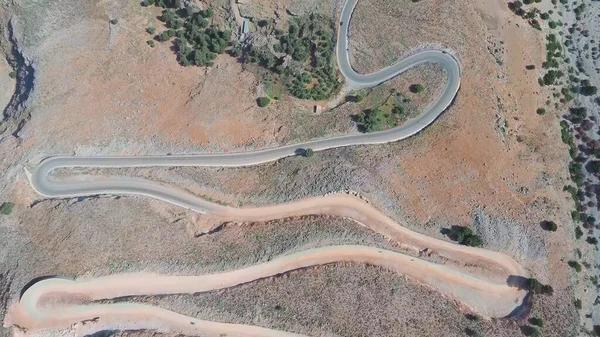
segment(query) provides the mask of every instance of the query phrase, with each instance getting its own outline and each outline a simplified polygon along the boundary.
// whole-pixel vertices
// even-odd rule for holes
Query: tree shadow
[[[506,284],[510,287],[515,287],[519,289],[525,290],[529,290],[528,287],[528,279],[522,276],[518,275],[510,275],[507,279]]]
[[[537,329],[531,326],[525,325],[523,326],[521,326],[520,329],[523,334],[523,335],[528,336],[532,336]]]
[[[540,224],[540,226],[543,230],[548,231],[556,231],[556,227],[555,229],[556,224],[555,224],[551,221],[541,221]]]
[[[363,116],[359,114],[354,114],[350,116],[352,122],[354,122],[357,126],[358,131],[362,133],[367,133],[367,131],[365,126],[363,123]]]
[[[447,237],[451,240],[457,242],[458,240],[458,233],[465,227],[454,225],[449,228],[442,228],[440,231],[441,234]]]

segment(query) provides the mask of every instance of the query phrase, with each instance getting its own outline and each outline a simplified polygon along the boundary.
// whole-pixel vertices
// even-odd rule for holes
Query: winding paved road
[[[109,194],[129,194],[146,196],[158,199],[199,212],[213,214],[222,219],[246,221],[258,221],[309,214],[328,214],[349,218],[386,236],[408,249],[432,253],[444,260],[459,264],[440,265],[407,255],[375,248],[358,246],[327,247],[300,252],[258,265],[224,273],[200,276],[120,275],[86,281],[73,281],[57,279],[44,280],[33,285],[11,309],[4,323],[36,329],[66,326],[98,316],[107,321],[125,316],[142,320],[158,319],[172,329],[189,334],[203,333],[217,336],[223,333],[232,336],[299,336],[294,334],[256,327],[203,321],[151,306],[137,304],[83,305],[74,304],[54,307],[50,310],[40,306],[45,296],[78,296],[91,300],[140,295],[190,293],[220,289],[298,269],[342,261],[364,262],[390,268],[437,289],[477,311],[489,316],[500,317],[508,314],[522,302],[525,292],[508,286],[505,279],[512,275],[526,276],[526,271],[512,258],[501,253],[457,245],[410,231],[360,199],[342,195],[305,199],[290,203],[260,208],[233,208],[212,203],[179,189],[143,179],[127,177],[97,177],[90,181],[53,180],[48,177],[55,169],[78,167],[112,168],[133,167],[218,166],[238,167],[259,164],[298,154],[308,147],[316,151],[347,146],[385,143],[405,139],[419,132],[432,123],[450,106],[460,87],[460,65],[454,57],[442,51],[432,50],[420,52],[376,73],[365,75],[358,74],[351,68],[348,50],[348,26],[358,0],[347,0],[342,11],[338,33],[337,54],[339,68],[351,90],[374,86],[386,81],[411,68],[426,62],[439,63],[449,76],[444,91],[420,116],[397,128],[369,134],[356,134],[313,141],[254,152],[176,156],[100,157],[51,157],[42,161],[32,173],[27,172],[32,186],[39,194],[51,198],[59,198]],[[474,264],[486,270],[487,276],[477,275],[468,268]],[[102,329],[101,324],[93,329]]]
[[[348,24],[358,0],[347,0],[342,11],[340,28],[338,31],[337,58],[340,71],[346,79],[348,86],[353,89],[375,86],[396,76],[415,66],[428,62],[438,63],[445,69],[448,79],[442,94],[421,115],[399,127],[383,131],[365,134],[355,134],[346,136],[322,139],[308,142],[252,152],[217,154],[170,156],[143,156],[127,157],[121,156],[99,157],[50,157],[41,162],[30,177],[32,187],[41,195],[54,198],[97,195],[102,194],[131,194],[149,196],[200,212],[210,211],[210,203],[196,203],[185,195],[176,195],[154,183],[131,178],[113,179],[99,179],[92,182],[61,183],[53,182],[47,178],[50,172],[60,167],[108,167],[115,168],[146,167],[207,166],[236,167],[254,165],[277,160],[285,157],[297,155],[307,148],[317,151],[348,146],[387,143],[405,139],[416,134],[432,123],[450,106],[460,87],[460,65],[454,57],[442,51],[434,50],[420,52],[376,73],[365,75],[359,74],[353,70],[350,64],[348,48]]]

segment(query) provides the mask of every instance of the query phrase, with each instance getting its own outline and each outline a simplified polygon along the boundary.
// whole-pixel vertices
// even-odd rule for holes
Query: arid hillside
[[[564,111],[550,107],[544,115],[535,113],[551,93],[538,85],[545,54],[545,35],[511,13],[505,1],[463,0],[360,0],[349,24],[351,65],[360,73],[372,73],[425,48],[442,48],[461,61],[461,88],[452,106],[432,125],[408,140],[381,145],[356,146],[319,152],[310,158],[291,157],[249,168],[215,168],[71,169],[57,171],[56,177],[83,175],[133,176],[172,185],[216,203],[239,207],[265,206],[335,192],[353,191],[406,228],[443,240],[452,241],[445,231],[453,226],[467,226],[482,238],[483,248],[510,255],[541,283],[552,285],[554,295],[532,295],[525,315],[500,319],[474,316],[460,303],[395,272],[361,264],[334,264],[285,274],[233,288],[192,295],[135,297],[134,302],[148,303],[201,319],[259,326],[315,336],[515,336],[530,333],[529,318],[538,317],[544,320],[543,336],[571,336],[580,333],[576,299],[586,296],[567,262],[575,256],[571,197],[562,187],[569,184],[568,148],[561,140],[560,117]],[[137,1],[75,1],[31,2],[2,6],[2,49],[8,61],[0,64],[0,89],[26,91],[27,95],[0,95],[0,104],[14,105],[17,113],[0,123],[0,202],[14,203],[12,214],[0,216],[0,317],[18,298],[24,286],[37,277],[52,275],[89,278],[120,273],[142,271],[174,275],[191,275],[241,268],[300,250],[331,245],[358,244],[405,252],[399,245],[345,218],[312,216],[257,223],[226,223],[146,197],[120,196],[44,199],[31,188],[26,172],[51,155],[147,155],[215,153],[263,149],[314,139],[361,132],[355,116],[379,103],[384,107],[392,97],[403,97],[409,118],[415,117],[435,100],[446,83],[444,70],[434,64],[423,64],[377,87],[361,91],[362,102],[346,102],[340,93],[332,109],[314,110],[315,102],[284,95],[261,109],[256,98],[269,95],[264,69],[226,53],[217,56],[212,67],[181,66],[173,42],[157,42],[150,47],[148,28],[164,29],[157,6],[142,7]],[[213,23],[237,34],[236,11],[250,22],[256,36],[266,33],[260,20],[273,19],[272,28],[286,30],[296,18],[316,12],[337,22],[344,1],[254,0],[232,8],[227,0],[190,1],[202,8],[214,8]],[[160,333],[108,331],[93,336],[156,336]],[[17,327],[0,328],[1,336],[23,336]],[[82,326],[50,334],[73,335],[82,331]],[[556,232],[546,231],[542,225],[549,220],[559,225]],[[425,87],[422,93],[410,92],[417,82]],[[410,252],[420,258],[428,252]]]

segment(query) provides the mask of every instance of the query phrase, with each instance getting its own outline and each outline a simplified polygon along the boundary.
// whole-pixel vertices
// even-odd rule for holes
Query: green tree
[[[385,116],[383,115],[383,111],[379,109],[369,109],[364,112],[359,120],[359,125],[364,132],[374,132],[379,131],[383,129],[385,120]]]
[[[202,16],[206,18],[209,18],[213,16],[214,15],[214,11],[212,7],[210,7],[203,11],[202,12]]]
[[[259,107],[265,107],[269,105],[270,103],[270,98],[268,97],[260,97],[257,99],[257,103]]]
[[[426,89],[420,84],[414,84],[410,86],[409,89],[412,93],[421,93]]]
[[[306,148],[308,149],[305,149],[304,154],[305,157],[309,158],[314,156],[314,150],[310,148]]]
[[[481,238],[477,235],[472,235],[468,237],[467,237],[464,242],[463,244],[473,247],[481,247],[483,246],[483,242]]]
[[[157,34],[156,38],[157,40],[163,42],[167,41],[172,37],[169,34],[169,30],[161,32],[158,36]]]

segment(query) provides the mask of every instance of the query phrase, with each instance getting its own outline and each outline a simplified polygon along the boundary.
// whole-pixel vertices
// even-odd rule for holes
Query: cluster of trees
[[[331,20],[319,15],[311,14],[308,18],[295,20],[289,27],[287,34],[280,34],[279,39],[280,50],[297,62],[303,67],[296,67],[297,72],[290,71],[286,83],[290,92],[294,96],[302,99],[323,100],[330,98],[332,94],[339,86],[337,79],[337,72],[333,61],[334,49],[333,27]]]
[[[376,108],[364,110],[359,114],[353,116],[353,119],[357,124],[359,131],[368,133],[369,132],[374,132],[393,127],[395,127],[406,120],[408,116],[405,107],[397,103],[394,103],[390,110],[389,114],[380,108],[384,105],[381,105]],[[347,96],[345,101],[358,103],[365,99],[363,95],[359,93],[353,96]],[[399,97],[400,97],[400,94],[395,94]],[[393,89],[392,94],[396,91]]]
[[[145,0],[141,5],[148,6],[153,5],[164,8],[160,18],[168,29],[155,36],[156,40],[164,42],[176,36],[177,55],[179,60],[182,65],[187,66],[193,65],[200,66],[211,66],[217,55],[223,53],[229,45],[231,38],[231,32],[227,30],[221,30],[210,24],[209,20],[214,14],[213,9],[200,10],[191,5],[184,8],[181,0]],[[148,33],[154,34],[156,29],[152,27],[147,29]]]
[[[266,47],[234,45],[231,51],[233,55],[241,58],[246,62],[255,63],[279,75],[290,94],[300,99],[321,100],[329,99],[334,91],[338,89],[337,73],[333,58],[335,41],[332,33],[333,29],[331,20],[316,14],[312,14],[306,17],[296,19],[291,22],[287,32],[276,30],[278,41],[273,47],[275,52],[286,54],[282,57],[277,57]]]
[[[454,234],[455,236],[455,240],[461,244],[473,247],[482,247],[483,243],[482,239],[478,235],[474,234],[470,228],[466,227],[457,227]]]
[[[396,104],[392,108],[391,113],[385,113],[381,108],[377,108],[365,110],[360,114],[354,116],[354,120],[357,124],[360,131],[365,133],[380,131],[384,129],[397,126],[402,121],[406,120],[407,116],[404,107]]]
[[[541,30],[541,27],[539,22],[536,18],[538,14],[541,14],[538,8],[534,8],[529,10],[525,10],[522,5],[528,5],[534,2],[532,0],[524,0],[523,2],[516,0],[517,1],[509,2],[508,5],[509,9],[514,13],[519,16],[520,16],[524,19],[528,20],[529,24],[536,29]],[[542,0],[537,0],[535,2],[539,2]]]
[[[369,133],[383,130],[388,121],[389,116],[384,114],[382,110],[378,108],[365,110],[362,114],[355,116],[355,120],[357,124],[360,131]]]

